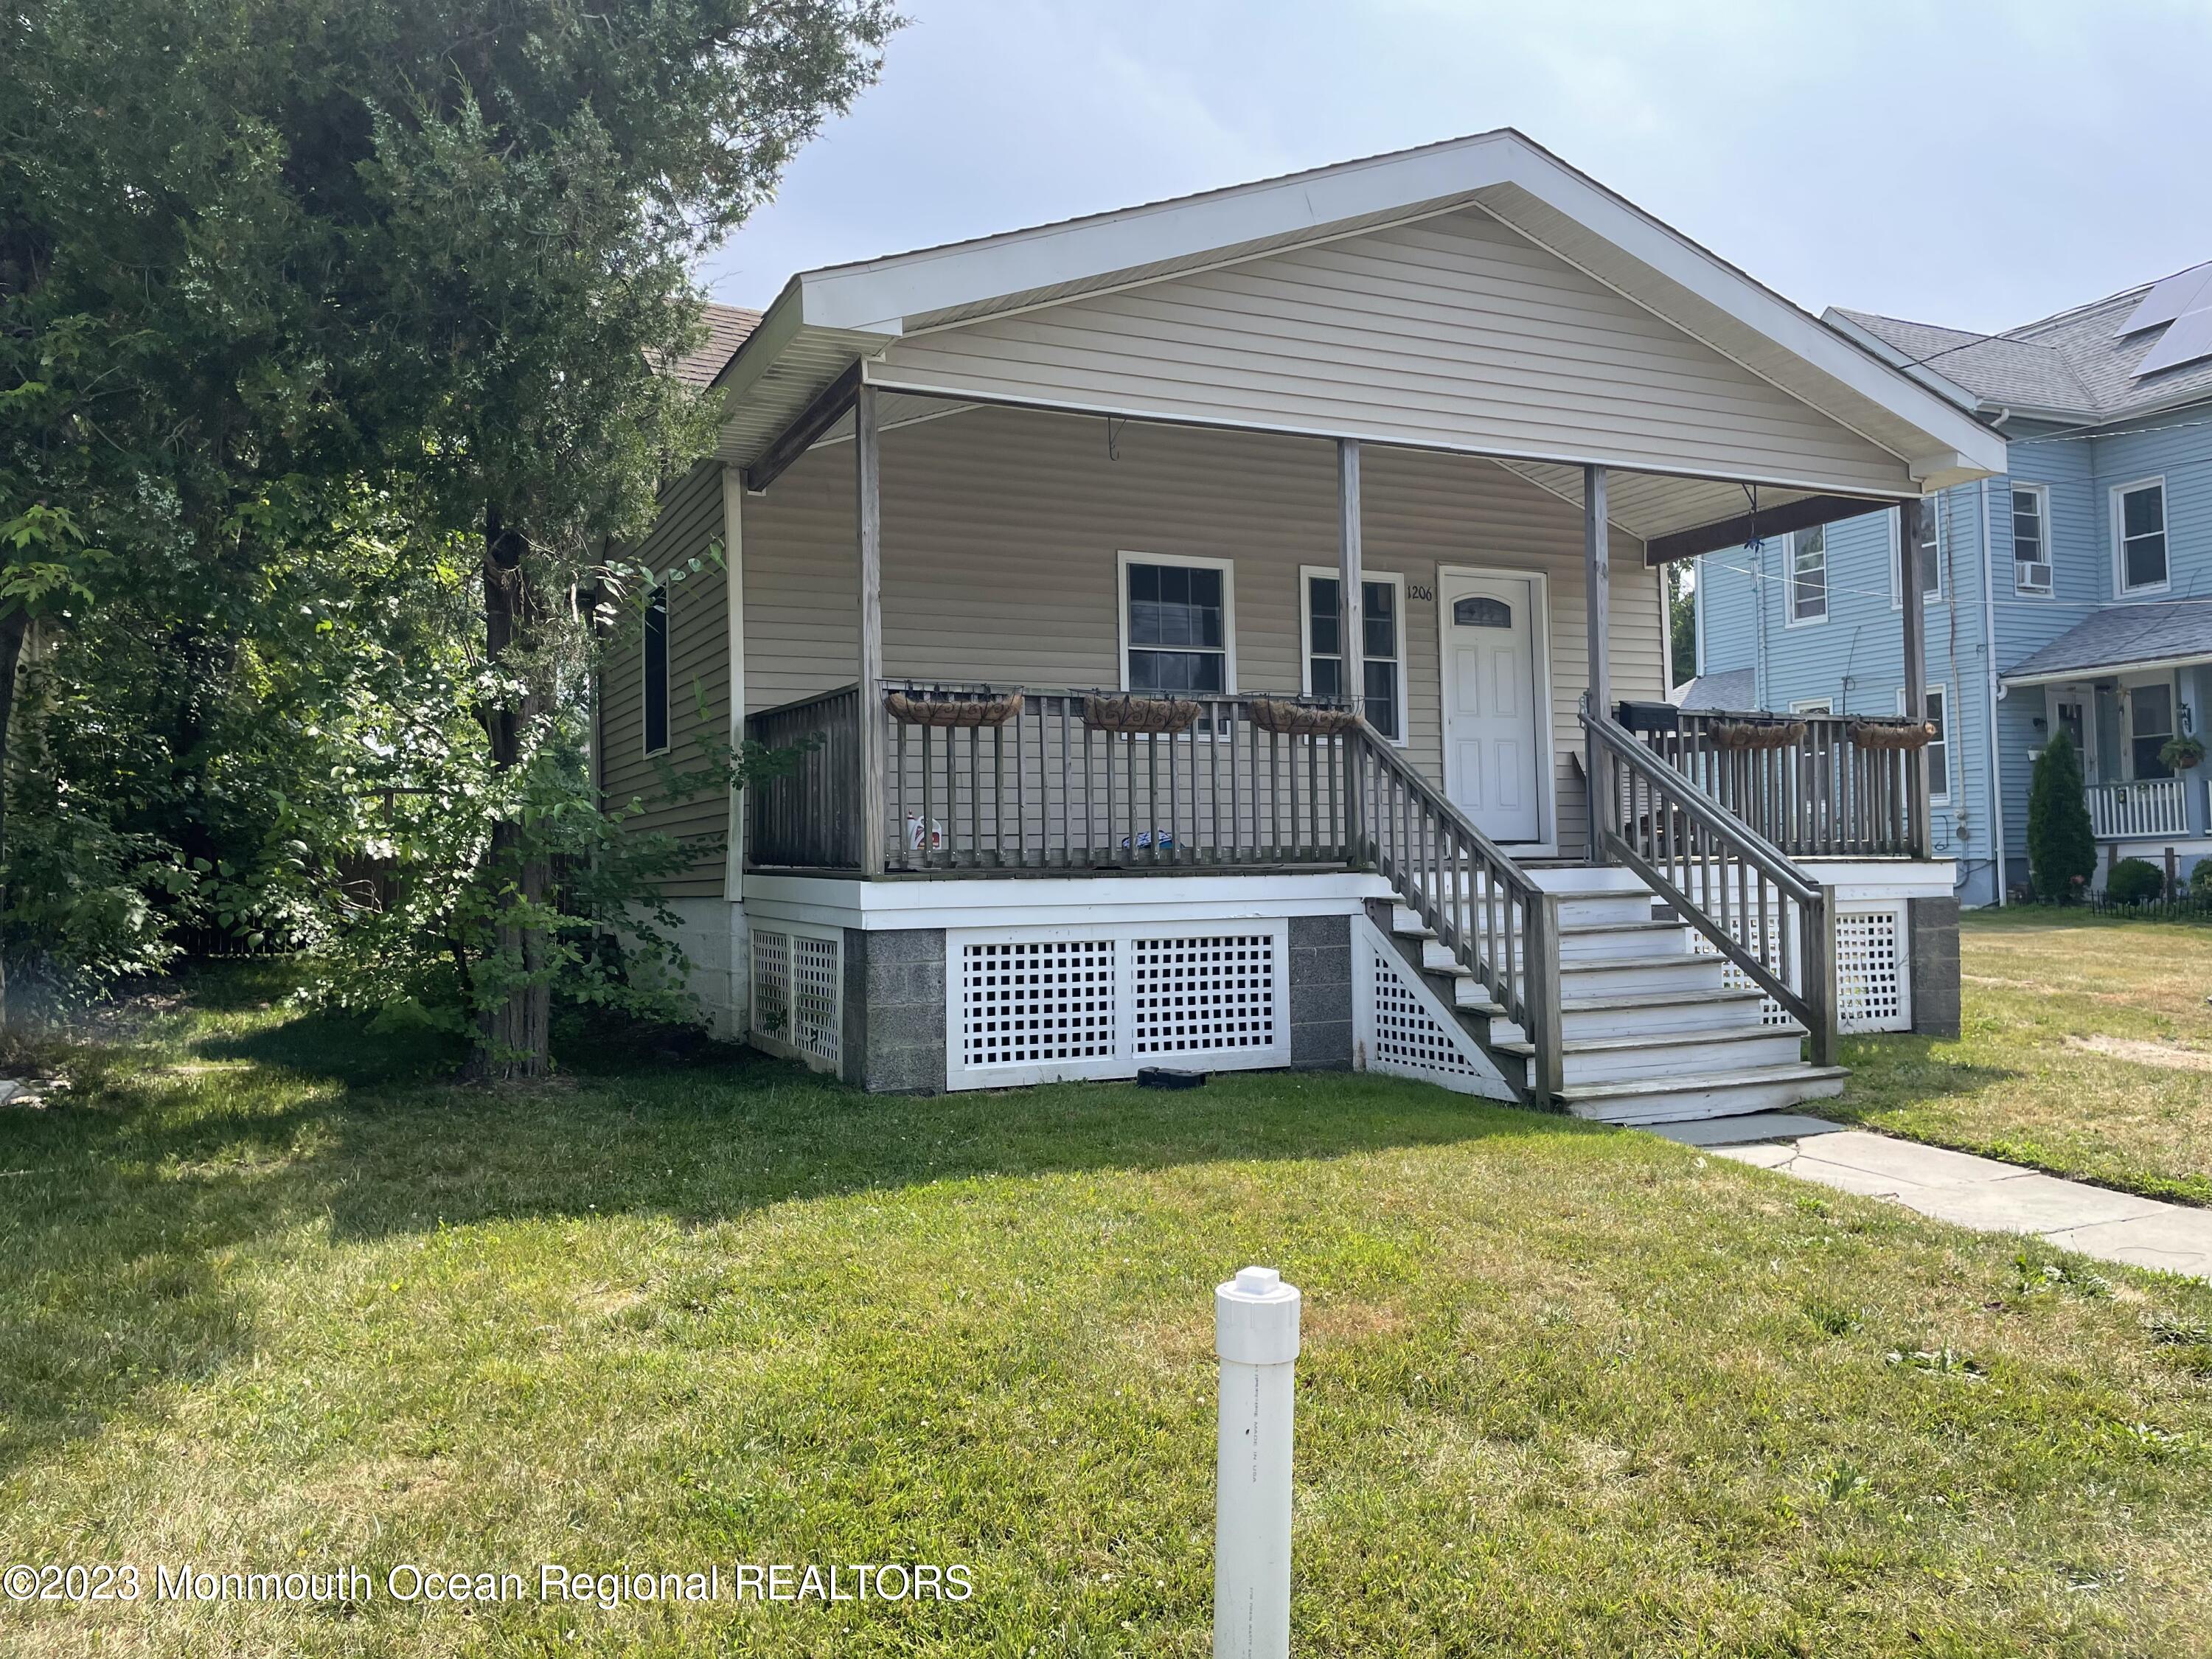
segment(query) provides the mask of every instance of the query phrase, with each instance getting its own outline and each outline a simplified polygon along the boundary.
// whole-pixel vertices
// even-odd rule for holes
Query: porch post
[[[1911,499],[1899,503],[1896,510],[1902,622],[1905,714],[1911,720],[1924,720],[1927,714],[1923,578],[1920,553],[1922,501]],[[1913,856],[1925,860],[1931,851],[1928,756],[1925,745],[1908,752],[1908,840]]]
[[[1601,465],[1584,467],[1584,522],[1589,704],[1592,716],[1600,720],[1612,717],[1612,697],[1609,659],[1609,595],[1610,576],[1607,514],[1607,471]],[[1601,804],[1609,786],[1607,755],[1595,738],[1587,738],[1584,756],[1589,825],[1587,859],[1591,863],[1603,863],[1601,831],[1604,822]]]
[[[884,865],[885,836],[883,765],[883,649],[881,617],[881,528],[878,417],[874,390],[864,379],[856,388],[854,405],[859,581],[859,737],[860,867],[864,878],[882,875]]]
[[[1352,708],[1364,717],[1364,588],[1362,539],[1361,448],[1357,439],[1338,440],[1340,635],[1340,690]],[[1346,763],[1345,836],[1346,860],[1357,864],[1365,860],[1365,839],[1359,781],[1363,774],[1352,756],[1356,737],[1348,737],[1344,749]],[[1309,649],[1310,641],[1300,641],[1301,652]]]

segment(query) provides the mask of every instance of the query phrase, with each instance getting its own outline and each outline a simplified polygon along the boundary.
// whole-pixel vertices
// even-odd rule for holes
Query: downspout
[[[1979,483],[1980,495],[1984,589],[1984,635],[1990,793],[1990,822],[1997,908],[2004,907],[2007,896],[2006,834],[2002,805],[2001,746],[1998,723],[1998,706],[2003,696],[1996,656],[1992,535],[1988,477]]]

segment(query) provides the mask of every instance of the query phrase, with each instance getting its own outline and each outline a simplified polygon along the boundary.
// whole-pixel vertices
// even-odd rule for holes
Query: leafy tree
[[[202,794],[220,750],[205,717],[234,679],[270,568],[326,535],[361,484],[405,497],[424,536],[474,536],[481,634],[471,681],[446,712],[477,711],[495,774],[529,775],[590,643],[584,593],[613,603],[642,575],[605,552],[650,522],[654,487],[708,450],[714,415],[705,397],[653,370],[696,337],[691,263],[763,200],[794,149],[872,77],[892,17],[883,0],[668,0],[589,9],[562,0],[349,0],[335,9],[291,0],[27,0],[2,20],[12,97],[0,124],[0,678],[13,689],[9,621],[63,595],[76,626],[118,594],[161,596],[172,697],[157,720],[170,753],[169,804]],[[552,857],[526,854],[522,795],[507,789],[471,878],[504,905],[501,935],[520,970],[481,1013],[479,1071],[493,1076],[544,1066],[552,960],[542,927]],[[170,837],[191,873],[220,877],[233,852],[192,815]]]
[[[1683,685],[1697,675],[1694,568],[1686,562],[1676,562],[1662,568],[1666,587],[1672,684]]]
[[[2053,734],[2035,763],[2031,781],[2027,836],[2032,880],[2037,894],[2045,899],[2068,902],[2081,896],[2095,871],[2095,844],[2079,761],[2068,735],[2061,730]]]

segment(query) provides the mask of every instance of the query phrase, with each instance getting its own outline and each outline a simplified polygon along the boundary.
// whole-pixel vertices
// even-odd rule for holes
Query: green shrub
[[[2161,896],[2165,884],[2163,873],[2155,865],[2141,859],[2131,858],[2120,860],[2109,872],[2106,884],[2106,897],[2115,903],[2133,904],[2154,901]]]
[[[2188,891],[2192,898],[2212,900],[2212,856],[2199,859],[2189,880]]]
[[[2044,899],[2068,902],[2081,896],[2095,870],[2095,844],[2079,761],[2069,738],[2063,731],[2054,733],[2035,762],[2031,785],[2027,835],[2032,879],[2036,894]]]

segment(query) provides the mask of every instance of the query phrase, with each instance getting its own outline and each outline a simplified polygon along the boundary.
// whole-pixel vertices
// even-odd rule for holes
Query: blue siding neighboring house
[[[2172,734],[2203,735],[2212,714],[2212,264],[1996,336],[1832,309],[1825,319],[1874,352],[1987,419],[2008,438],[2008,474],[1934,496],[1925,633],[1931,716],[1942,715],[1942,747],[1930,754],[1935,850],[1958,859],[1960,899],[1986,904],[2028,881],[2024,833],[2032,763],[2051,730],[2064,726],[2082,750],[2102,860],[2140,855],[2186,873],[2212,850],[2212,804],[2205,767],[2176,772],[2158,754]],[[1685,700],[1702,706],[1893,714],[1902,708],[1903,656],[1894,514],[1885,511],[1701,555],[1697,576],[1699,675]]]

